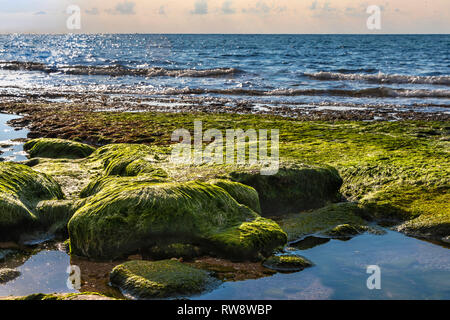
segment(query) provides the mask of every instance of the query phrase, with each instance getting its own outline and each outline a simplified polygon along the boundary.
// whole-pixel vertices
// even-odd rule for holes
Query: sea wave
[[[186,87],[184,88],[168,88],[158,91],[151,92],[155,94],[171,95],[192,94],[208,94],[231,95],[256,96],[332,96],[355,97],[377,97],[384,98],[393,97],[416,98],[450,98],[450,90],[430,90],[420,89],[416,90],[402,89],[395,89],[384,87],[369,88],[357,90],[333,89],[277,89],[268,91],[252,89],[235,88],[227,89],[215,89],[193,88]]]
[[[241,73],[242,71],[236,68],[193,69],[167,69],[159,67],[141,68],[131,68],[120,65],[98,66],[86,66],[82,65],[53,67],[42,63],[36,62],[8,61],[0,62],[0,69],[18,71],[39,71],[47,73],[61,73],[73,75],[91,75],[114,76],[131,76],[154,77],[219,77]]]
[[[333,80],[340,81],[344,80],[355,81],[363,81],[379,83],[396,83],[401,84],[405,83],[414,84],[419,84],[450,85],[450,76],[443,75],[435,76],[420,76],[410,75],[388,74],[381,73],[373,74],[354,73],[352,74],[346,73],[324,72],[318,72],[316,73],[305,73],[305,75],[311,78],[319,80]]]

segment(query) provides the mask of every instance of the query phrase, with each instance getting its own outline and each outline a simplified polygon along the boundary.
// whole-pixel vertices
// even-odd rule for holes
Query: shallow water
[[[290,253],[300,254],[313,262],[314,266],[299,272],[287,274],[279,273],[269,277],[259,279],[223,283],[218,289],[190,299],[228,299],[232,300],[293,299],[303,300],[318,299],[450,299],[450,249],[416,239],[388,230],[385,235],[364,234],[346,241],[332,240],[310,249],[290,251]],[[34,293],[75,292],[68,288],[66,283],[69,275],[66,271],[70,264],[70,258],[68,254],[55,248],[51,249],[46,248],[28,258],[17,268],[22,274],[15,280],[0,286],[0,296],[15,295],[24,295]],[[369,290],[366,285],[367,278],[371,275],[365,272],[368,265],[379,265],[381,272],[381,289]],[[23,260],[20,256],[16,259],[8,259],[9,263],[0,263],[0,267]]]
[[[194,299],[450,299],[450,251],[446,248],[409,237],[393,231],[387,230],[387,235],[378,235],[364,234],[347,241],[334,240],[307,250],[298,250],[290,252],[304,256],[316,265],[300,272],[289,274],[277,274],[273,276],[256,280],[223,283],[222,287]],[[368,290],[366,283],[367,279],[370,275],[366,273],[367,265],[378,265],[381,270],[381,289]]]
[[[7,121],[15,119],[20,118],[20,116],[12,115],[8,114],[0,113],[0,150],[2,153],[0,157],[7,161],[22,161],[27,159],[26,154],[23,150],[23,143],[12,140],[26,138],[28,131],[27,129],[16,130],[10,126],[7,125]]]

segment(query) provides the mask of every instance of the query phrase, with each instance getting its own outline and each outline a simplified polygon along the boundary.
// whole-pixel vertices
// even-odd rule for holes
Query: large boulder
[[[128,294],[135,298],[147,299],[156,298],[183,297],[201,293],[204,291],[214,287],[221,282],[211,277],[208,271],[203,270],[192,267],[175,260],[161,260],[159,261],[129,261],[115,267],[110,274],[110,278],[111,284],[121,289],[123,293]]]
[[[48,138],[41,138],[35,139],[29,141],[24,144],[24,150],[27,151],[32,158],[38,157],[47,158],[64,158],[73,159],[84,158],[92,154],[95,150],[95,148],[86,144],[68,140]]]
[[[16,240],[20,236],[21,232],[29,230],[39,224],[39,218],[40,214],[37,208],[40,202],[46,200],[62,200],[64,196],[59,185],[50,177],[45,174],[35,171],[27,166],[15,163],[5,162],[0,164],[0,240]]]
[[[287,236],[276,223],[268,219],[261,218],[250,206],[257,210],[257,193],[248,187],[222,181],[218,184],[194,181],[179,183],[171,182],[167,183],[155,182],[154,177],[145,175],[136,177],[106,177],[108,183],[95,183],[87,188],[83,194],[88,197],[84,205],[74,214],[68,225],[72,253],[96,259],[116,259],[130,254],[139,250],[176,244],[176,249],[185,245],[191,255],[193,245],[203,252],[239,260],[256,259],[270,254],[275,249],[286,243]],[[243,191],[233,197],[226,189],[233,193],[239,190]]]
[[[258,192],[260,200],[263,215],[278,215],[312,209],[319,208],[330,202],[335,202],[340,200],[341,196],[339,192],[343,182],[337,170],[331,167],[311,167],[303,165],[290,164],[280,168],[277,174],[273,175],[262,175],[258,173],[243,170],[230,173],[229,177],[233,180],[252,187]]]

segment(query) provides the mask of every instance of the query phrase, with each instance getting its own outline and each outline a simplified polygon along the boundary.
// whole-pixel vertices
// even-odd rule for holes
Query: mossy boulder
[[[175,260],[163,260],[159,261],[129,261],[115,267],[110,274],[110,278],[111,284],[121,289],[123,293],[131,295],[133,297],[143,299],[179,297],[184,297],[199,294],[219,284],[219,281],[210,276],[209,272],[186,265]]]
[[[270,257],[264,261],[263,266],[270,269],[280,272],[295,272],[300,271],[304,269],[313,265],[312,262],[301,256],[295,255],[281,255],[275,256]]]
[[[86,160],[92,163],[96,162],[100,162],[104,170],[103,176],[137,176],[143,174],[149,174],[163,178],[167,177],[167,173],[159,167],[154,166],[158,162],[161,150],[157,148],[136,144],[111,144],[98,149]]]
[[[35,171],[27,166],[15,163],[4,162],[0,164],[0,240],[16,240],[20,233],[31,228],[39,224],[40,213],[37,209],[39,202],[45,200],[61,200],[64,196],[59,185],[50,177],[42,173]]]
[[[367,229],[363,226],[354,225],[346,224],[341,224],[339,225],[334,227],[329,230],[327,230],[322,234],[335,238],[343,238],[352,237],[359,234],[364,232]]]
[[[339,203],[337,204],[332,204],[316,210],[289,215],[279,219],[278,222],[282,228],[288,235],[288,240],[291,241],[302,239],[307,236],[320,233],[325,233],[341,225],[350,225],[359,230],[364,226],[367,226],[367,221],[362,218],[366,215],[364,208],[359,207],[357,203]]]
[[[261,218],[257,213],[245,205],[241,204],[224,189],[214,184],[195,181],[182,183],[159,183],[140,176],[134,179],[129,177],[110,178],[109,183],[101,183],[85,194],[89,196],[84,205],[74,215],[68,224],[72,253],[97,259],[115,259],[142,249],[171,244],[188,244],[198,247],[207,252],[236,259],[253,259],[269,253],[286,243],[286,235],[276,223],[270,220]],[[249,192],[248,188],[241,186],[248,193],[239,194],[244,203],[256,205],[255,192]]]
[[[78,142],[68,140],[48,138],[40,138],[31,140],[25,143],[23,147],[25,151],[27,151],[32,158],[40,157],[43,158],[64,158],[73,159],[84,158],[90,155],[95,151],[94,147]]]
[[[258,192],[260,200],[262,211],[264,215],[278,215],[312,209],[321,207],[330,202],[336,202],[341,198],[339,191],[343,181],[336,169],[329,167],[322,168],[316,167],[309,167],[293,164],[280,168],[277,174],[265,176],[258,173],[239,171],[230,173],[230,179],[252,187]]]
[[[0,284],[3,284],[13,280],[20,276],[21,273],[15,269],[3,268],[4,269],[0,269]]]
[[[441,212],[433,215],[423,215],[409,221],[403,223],[397,226],[397,230],[411,236],[445,242],[448,243],[448,239],[450,236],[450,211],[446,211],[443,207]]]

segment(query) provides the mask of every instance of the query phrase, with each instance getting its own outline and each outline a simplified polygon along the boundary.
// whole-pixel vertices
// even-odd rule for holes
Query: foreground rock
[[[163,148],[131,144],[119,144],[100,147],[82,160],[31,160],[29,164],[37,170],[50,173],[60,181],[68,194],[75,195],[73,191],[64,185],[64,181],[83,180],[84,188],[78,192],[81,199],[56,203],[48,202],[53,211],[66,212],[69,217],[75,212],[68,225],[72,253],[95,259],[117,259],[139,251],[153,259],[177,257],[190,258],[204,254],[236,260],[248,260],[261,259],[272,254],[274,250],[286,243],[286,236],[275,222],[262,218],[260,214],[280,213],[318,207],[340,198],[339,191],[342,181],[335,169],[328,167],[322,168],[291,163],[283,164],[275,176],[263,176],[254,168],[230,165],[216,166],[201,165],[197,166],[175,165],[168,160],[169,152]],[[43,150],[76,150],[85,148],[79,144],[52,139],[36,139],[28,143],[32,150],[41,145]],[[64,178],[71,162],[75,165],[69,176]],[[52,152],[45,152],[46,156],[52,156]],[[88,172],[82,176],[81,171]]]
[[[181,263],[173,260],[162,260],[153,262],[149,261],[130,261],[115,267],[112,271],[110,276],[111,284],[121,289],[124,293],[129,294],[134,297],[143,299],[177,297],[183,297],[201,293],[212,288],[219,283],[216,279],[212,278],[207,271],[201,270]]]
[[[280,272],[295,272],[300,271],[304,269],[313,265],[310,261],[303,257],[296,255],[282,255],[278,256],[274,256],[270,257],[264,261],[263,266],[270,269]]]
[[[13,280],[20,276],[21,273],[15,269],[3,268],[4,269],[0,269],[0,284],[3,284]]]
[[[72,253],[98,259],[116,259],[141,249],[179,244],[196,246],[203,252],[211,252],[217,255],[237,259],[252,259],[269,254],[275,249],[286,244],[286,235],[275,222],[261,217],[247,206],[240,204],[224,189],[213,184],[198,182],[174,183],[155,183],[150,176],[149,179],[117,179],[97,188],[96,193],[87,200],[86,204],[77,211],[68,224]],[[248,193],[254,197],[257,193]]]
[[[50,177],[45,174],[35,171],[24,165],[6,162],[0,164],[0,241],[17,240],[23,232],[33,230],[40,227],[47,227],[59,219],[58,215],[62,212],[52,210],[56,202],[42,210],[38,209],[42,206],[42,201],[50,200],[54,201],[63,199],[64,196],[59,185]]]

